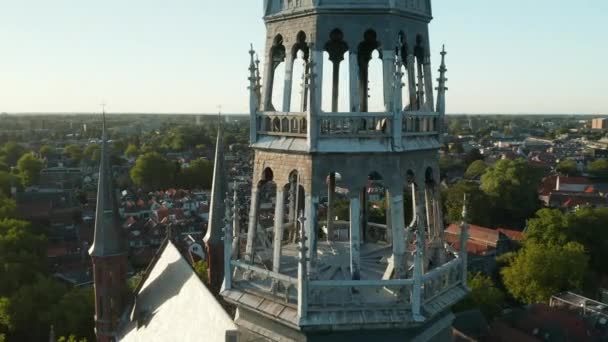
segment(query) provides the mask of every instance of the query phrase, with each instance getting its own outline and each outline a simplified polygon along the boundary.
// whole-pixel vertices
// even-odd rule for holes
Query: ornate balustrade
[[[392,113],[325,113],[319,116],[319,136],[322,138],[379,138],[391,136]]]
[[[405,306],[409,306],[413,284],[413,279],[394,279],[392,280],[343,280],[339,281],[327,280],[321,280],[311,281],[309,287],[309,311],[323,310],[329,307],[337,307],[342,308],[346,306],[360,307],[364,307],[368,309],[391,306],[398,304]]]
[[[439,134],[441,117],[438,113],[430,112],[403,112],[402,123],[402,133],[406,136],[434,135]]]
[[[423,295],[423,303],[426,303],[436,298],[461,283],[462,279],[462,259],[455,259],[423,275],[423,286],[424,290]]]
[[[278,296],[285,299],[285,303],[297,304],[297,278],[295,278],[268,270],[240,261],[232,260],[231,263],[234,269],[234,273],[232,286],[239,289],[259,292],[265,295]]]
[[[281,136],[306,138],[307,134],[307,121],[305,113],[292,113],[270,112],[258,113],[258,134],[265,135]]]

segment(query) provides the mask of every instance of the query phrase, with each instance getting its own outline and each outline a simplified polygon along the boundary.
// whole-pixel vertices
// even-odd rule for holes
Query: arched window
[[[294,111],[303,112],[308,109],[308,90],[304,87],[305,77],[307,73],[306,66],[309,59],[310,50],[306,41],[308,36],[302,31],[297,34],[296,43],[292,48],[291,54],[292,56],[292,67],[290,84],[290,89],[291,93],[286,95],[290,97],[285,101],[289,101],[289,105],[285,107],[285,111]]]
[[[283,42],[283,37],[279,34],[274,38],[273,45],[270,50],[270,58],[266,66],[270,68],[268,75],[267,83],[266,87],[267,91],[265,105],[265,111],[276,111],[274,104],[282,102],[282,96],[283,94],[282,89],[275,89],[275,85],[280,84],[280,80],[284,80],[284,62],[286,55],[286,51]],[[281,64],[283,66],[278,70],[277,70]]]
[[[377,40],[377,35],[375,31],[370,29],[364,33],[364,40],[359,44],[358,51],[359,77],[359,82],[360,108],[361,112],[369,112],[370,80],[370,62],[373,56],[380,59],[379,76],[377,70],[376,63],[371,64],[373,65],[371,78],[374,82],[374,90],[373,94],[383,94],[383,78],[382,65],[381,61],[382,57],[381,45]],[[383,104],[383,95],[381,95],[382,99]],[[377,54],[373,54],[376,50]]]
[[[324,84],[323,88],[324,90],[322,105],[323,110],[329,112],[339,112],[341,107],[348,109],[347,103],[349,94],[349,82],[348,78],[349,70],[349,63],[348,46],[344,40],[344,36],[342,31],[338,29],[334,29],[329,36],[329,41],[325,44],[323,80]]]

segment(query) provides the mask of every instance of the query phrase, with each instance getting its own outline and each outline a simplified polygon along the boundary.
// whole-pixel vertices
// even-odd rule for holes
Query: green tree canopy
[[[581,174],[578,170],[576,162],[573,160],[565,160],[560,162],[557,166],[557,171],[563,174],[570,176],[577,176]]]
[[[76,164],[79,164],[82,158],[83,154],[82,148],[76,144],[72,144],[67,146],[64,148],[64,154],[69,158]]]
[[[19,187],[21,180],[15,175],[8,172],[2,171],[0,171],[0,194],[9,195],[11,194],[11,187],[16,186],[14,187]]]
[[[40,173],[44,166],[43,162],[34,155],[36,154],[30,152],[23,155],[19,160],[17,164],[17,168],[18,168],[24,185],[27,186],[37,183],[40,178]]]
[[[0,312],[0,316],[6,317],[8,322],[8,335],[11,340],[20,341],[39,341],[48,339],[49,328],[54,322],[54,318],[52,312],[59,301],[66,292],[66,288],[58,282],[46,277],[39,276],[37,280],[31,283],[22,284],[9,298],[5,305],[0,306],[5,312]]]
[[[590,163],[589,163],[587,168],[590,174],[591,174],[597,177],[608,177],[608,160],[604,159],[598,159],[594,161]]]
[[[134,144],[129,144],[125,150],[124,155],[129,158],[133,158],[137,157],[140,153],[140,151],[138,147]]]
[[[510,160],[504,159],[499,161],[485,172],[481,178],[481,189],[491,200],[494,208],[499,209],[493,212],[497,222],[503,224],[511,226],[518,226],[523,225],[526,219],[530,217],[537,211],[540,206],[536,190],[541,177],[540,172],[529,165],[524,159]]]
[[[584,246],[590,257],[591,267],[596,271],[601,274],[608,272],[608,264],[604,261],[608,259],[608,229],[605,228],[608,221],[608,208],[583,208],[571,213],[565,214],[558,210],[544,209],[538,211],[535,217],[529,220],[526,231],[526,240],[532,240],[547,245],[552,245],[563,246],[570,242],[577,242]]]
[[[0,155],[2,155],[5,163],[10,166],[15,166],[20,157],[27,152],[25,148],[13,141],[8,141],[10,142],[5,143],[0,150]]]
[[[488,196],[480,190],[477,183],[466,181],[461,181],[452,186],[443,193],[445,212],[450,223],[460,222],[462,219],[462,214],[464,195],[467,195],[468,214],[470,223],[485,226],[493,226],[493,217],[490,215],[493,211]]]
[[[75,335],[94,341],[94,320],[93,316],[95,311],[94,294],[92,287],[84,287],[82,288],[75,288],[65,293],[53,308],[50,313],[52,314],[55,330],[58,335]]]
[[[574,242],[570,242],[563,246],[542,244],[534,241],[528,241],[523,249],[516,254],[505,258],[508,265],[501,272],[506,290],[516,299],[526,304],[539,303],[547,303],[552,295],[567,290],[573,290],[582,288],[584,279],[588,266],[589,258],[585,253],[583,245]]]
[[[468,167],[465,173],[465,178],[470,179],[476,179],[482,176],[484,173],[488,168],[488,167],[483,160],[476,160]]]
[[[182,187],[192,189],[196,188],[201,189],[210,189],[212,184],[213,174],[213,163],[205,159],[198,159],[191,162],[188,167],[182,169],[180,174],[178,178],[179,178]]]
[[[468,279],[468,285],[471,290],[470,294],[457,304],[455,305],[454,310],[458,312],[470,310],[476,308],[480,309],[484,314],[488,318],[496,317],[501,311],[505,303],[505,296],[502,290],[496,287],[493,280],[491,278],[480,273],[473,274],[469,272]]]
[[[203,260],[201,260],[194,263],[194,269],[196,273],[204,284],[209,284],[208,271],[208,267],[207,263]]]
[[[163,189],[172,186],[174,183],[177,172],[177,169],[175,164],[156,152],[152,152],[141,155],[137,160],[130,172],[131,179],[135,185],[148,189]]]
[[[14,218],[15,217],[17,212],[16,209],[16,204],[14,200],[5,196],[0,193],[0,219]]]
[[[95,162],[99,162],[101,155],[101,148],[100,144],[90,144],[84,149],[83,156],[90,161]]]
[[[479,149],[475,148],[474,148],[469,152],[467,153],[465,157],[465,161],[466,165],[470,165],[476,161],[482,161],[485,159],[484,158]]]
[[[43,272],[45,268],[46,248],[46,238],[34,232],[30,223],[23,221],[12,219],[2,219],[0,222],[0,280],[0,296],[7,296],[22,286],[35,280],[37,275]]]
[[[49,145],[44,145],[40,147],[39,152],[42,158],[48,158],[54,155],[54,149]]]

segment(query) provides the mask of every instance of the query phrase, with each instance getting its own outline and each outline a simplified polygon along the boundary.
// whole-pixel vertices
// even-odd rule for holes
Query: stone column
[[[395,61],[395,50],[385,50],[382,57],[383,71],[383,87],[384,103],[385,111],[388,112],[393,111],[393,102],[397,99],[394,97],[393,86],[394,79]]]
[[[290,112],[291,108],[292,87],[293,81],[293,73],[294,57],[292,53],[288,53],[286,58],[285,75],[284,87],[283,100],[283,105],[282,112]]]
[[[417,90],[416,86],[415,67],[415,57],[411,54],[407,56],[406,61],[407,62],[406,66],[408,77],[408,91],[410,99],[409,98],[410,104],[410,110],[417,110]]]
[[[395,189],[390,192],[390,217],[392,232],[392,242],[394,265],[395,270],[394,275],[395,279],[405,278],[406,276],[407,267],[405,255],[406,253],[405,228],[405,221],[403,209],[404,209],[404,200],[402,192]]]
[[[282,243],[284,231],[284,208],[285,206],[284,202],[285,198],[283,190],[280,186],[277,186],[276,201],[275,207],[274,230],[273,255],[273,271],[279,273],[280,271],[281,257],[282,247]]]
[[[328,185],[328,194],[327,217],[327,241],[333,241],[334,237],[334,214],[333,209],[335,192],[336,184],[336,176],[335,172],[331,172],[329,176]]]
[[[252,189],[250,209],[248,230],[247,234],[246,253],[246,259],[249,263],[253,263],[254,259],[254,241],[256,236],[257,224],[258,220],[259,202],[259,192],[257,186],[253,186]]]
[[[310,195],[307,195],[305,201],[305,207],[306,225],[304,229],[308,238],[307,242],[308,254],[308,262],[307,267],[309,273],[315,271],[313,267],[316,260],[317,252],[318,234],[317,219],[318,197],[314,197]]]
[[[262,98],[261,111],[268,111],[272,110],[272,95],[274,83],[274,73],[275,69],[273,60],[272,59],[272,53],[268,52],[267,54],[264,71],[264,79],[265,81],[262,86],[263,90],[262,94]]]
[[[308,281],[307,258],[307,250],[306,243],[307,239],[304,228],[302,229],[300,235],[299,247],[298,274],[298,318],[302,321],[307,318],[308,296]],[[306,219],[303,217],[299,217],[299,223],[302,228],[305,224]]]
[[[358,59],[357,54],[351,52],[349,55],[349,65],[350,71],[349,69],[350,85],[350,100],[349,111],[354,112],[360,112],[359,99],[359,74]]]
[[[361,228],[360,219],[360,203],[359,194],[351,192],[350,195],[350,258],[351,280],[360,280],[360,251],[361,239],[360,232]]]
[[[332,104],[331,109],[333,113],[338,112],[339,94],[339,86],[340,72],[339,74],[340,66],[340,60],[339,60],[331,62],[333,66],[332,77]]]
[[[360,230],[361,244],[363,244],[366,238],[367,232],[367,222],[368,218],[367,211],[367,194],[366,192],[367,188],[363,187],[360,193]]]
[[[424,197],[424,180],[418,180],[415,190],[416,220],[416,250],[414,254],[414,273],[413,277],[414,283],[413,287],[412,310],[414,316],[414,320],[419,321],[425,320],[421,313],[422,291],[422,277],[424,273],[424,266],[425,262],[424,257],[424,251],[426,247],[425,234],[425,215],[424,208],[425,204]]]
[[[391,193],[387,188],[385,192],[385,203],[386,211],[385,215],[386,219],[386,239],[388,243],[392,243],[392,217],[391,206],[392,208],[391,199]]]
[[[419,110],[423,110],[425,102],[424,101],[424,82],[423,67],[421,61],[416,60],[418,78],[417,81],[417,109]]]
[[[323,66],[324,60],[323,55],[323,51],[314,49],[314,51],[311,46],[311,54],[313,57],[312,69],[312,74],[314,86],[311,91],[311,102],[310,100],[311,110],[315,113],[320,113],[321,109],[323,89]]]
[[[434,112],[434,103],[433,82],[432,78],[431,65],[430,56],[425,56],[424,71],[425,82],[426,100],[426,104],[425,106],[428,111]]]

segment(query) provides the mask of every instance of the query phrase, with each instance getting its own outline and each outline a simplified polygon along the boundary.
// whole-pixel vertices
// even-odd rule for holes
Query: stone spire
[[[448,54],[445,50],[445,44],[442,49],[441,55],[442,57],[441,61],[441,65],[438,71],[439,71],[440,75],[438,79],[437,78],[438,83],[438,87],[435,89],[438,91],[437,96],[437,102],[436,109],[441,115],[445,115],[446,111],[445,97],[446,91],[449,89],[445,86],[447,79],[445,76],[447,69],[445,63],[445,56]]]
[[[219,292],[223,278],[223,243],[222,239],[223,235],[225,207],[225,194],[228,188],[225,176],[226,172],[224,164],[223,127],[220,115],[218,118],[218,130],[214,166],[212,190],[211,194],[209,218],[207,231],[204,240],[207,251],[208,260],[209,280],[212,291]]]
[[[96,257],[112,256],[126,254],[127,250],[123,240],[120,225],[117,202],[116,201],[109,155],[108,154],[105,112],[103,114],[102,137],[100,159],[100,163],[96,210],[94,236],[94,240],[89,250],[90,255]]]

